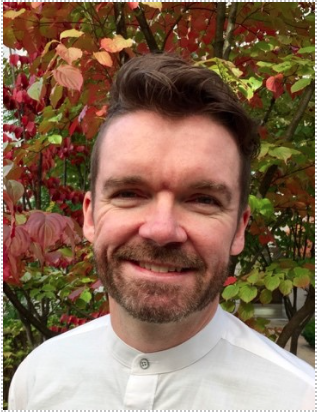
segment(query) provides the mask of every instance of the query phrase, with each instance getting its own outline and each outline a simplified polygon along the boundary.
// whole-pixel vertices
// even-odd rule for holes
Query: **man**
[[[244,247],[244,233],[250,214],[247,204],[251,159],[260,149],[253,124],[232,94],[216,74],[208,69],[192,66],[178,58],[166,55],[150,55],[133,59],[123,66],[113,86],[108,117],[96,141],[91,163],[91,191],[86,194],[84,202],[84,235],[93,244],[97,270],[109,296],[110,314],[46,342],[32,353],[21,365],[13,380],[10,393],[10,409],[39,410],[298,410],[314,408],[314,373],[311,367],[254,331],[219,307],[219,294],[226,279],[230,255],[238,255]]]

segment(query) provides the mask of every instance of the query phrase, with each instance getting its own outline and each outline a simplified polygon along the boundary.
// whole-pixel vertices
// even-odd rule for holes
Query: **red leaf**
[[[279,75],[269,77],[266,82],[266,85],[267,89],[273,92],[274,98],[277,98],[283,94],[284,90],[282,80],[283,82],[283,74],[277,74]]]
[[[18,64],[20,59],[20,56],[16,54],[12,54],[12,56],[11,54],[9,60],[11,65],[12,63],[12,65],[17,67]]]
[[[30,216],[27,222],[26,227],[32,240],[40,244],[43,249],[45,249],[53,245],[60,239],[65,227],[65,218],[59,214],[53,213],[46,213],[38,211],[34,211]]]
[[[23,226],[16,226],[15,229],[15,234],[10,243],[10,247],[9,249],[12,255],[16,257],[20,256],[28,251],[29,246],[31,242],[28,232],[25,230]]]
[[[269,232],[267,232],[264,234],[259,235],[259,241],[261,245],[265,245],[269,243],[269,242],[273,242],[275,241],[273,235]]]
[[[68,88],[70,89],[74,89],[80,91],[82,87],[83,81],[83,77],[80,70],[76,68],[69,65],[61,65],[56,69],[52,71],[53,75],[55,79],[58,84]]]
[[[139,8],[139,2],[128,2],[128,4],[131,10],[133,10],[137,8],[138,6]]]
[[[224,287],[227,286],[234,284],[236,281],[237,283],[237,278],[236,278],[233,276],[229,276],[226,280],[223,285]]]
[[[78,127],[79,124],[77,119],[74,119],[74,120],[69,128],[69,133],[71,137],[72,135],[77,127]]]
[[[72,62],[82,57],[82,53],[81,49],[72,47],[68,48],[63,45],[64,44],[60,44],[56,47],[56,51],[59,56],[63,59],[70,65],[72,64]]]
[[[97,281],[93,283],[90,287],[90,289],[94,290],[99,288],[103,286],[101,281],[99,278]]]
[[[85,286],[83,286],[73,291],[68,297],[69,299],[73,301],[77,299],[81,294],[85,288]]]

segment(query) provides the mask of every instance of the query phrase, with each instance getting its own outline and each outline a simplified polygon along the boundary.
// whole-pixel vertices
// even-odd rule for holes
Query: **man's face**
[[[100,151],[99,171],[96,184],[96,195],[93,207],[90,193],[86,194],[84,205],[85,224],[84,233],[87,239],[93,243],[98,273],[115,305],[126,309],[131,315],[140,320],[160,323],[180,320],[194,312],[202,310],[218,296],[226,276],[230,255],[241,253],[244,243],[244,232],[249,216],[249,208],[239,217],[240,190],[239,185],[240,159],[237,147],[231,135],[225,128],[203,116],[197,116],[174,120],[164,118],[152,112],[139,111],[115,119],[108,128]]]

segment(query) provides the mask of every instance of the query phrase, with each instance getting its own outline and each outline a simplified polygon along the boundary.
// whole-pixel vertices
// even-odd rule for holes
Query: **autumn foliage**
[[[253,181],[250,199],[252,215],[247,235],[247,247],[243,255],[233,261],[232,277],[237,263],[237,278],[229,278],[222,294],[222,306],[229,311],[234,311],[251,326],[272,336],[275,332],[267,328],[265,320],[254,317],[254,303],[268,304],[280,298],[285,306],[289,321],[277,342],[284,346],[291,337],[294,341],[314,312],[314,47],[315,6],[313,2],[227,3],[205,2],[3,2],[3,43],[10,51],[9,59],[4,65],[3,103],[5,108],[3,129],[4,213],[3,217],[4,245],[4,293],[23,323],[29,344],[33,347],[42,340],[107,312],[108,306],[94,269],[91,249],[82,236],[82,199],[88,186],[89,156],[96,134],[108,111],[108,92],[119,67],[131,57],[152,52],[175,52],[199,65],[204,65],[215,71],[227,82],[260,125],[262,143],[261,152],[253,168]],[[297,291],[306,291],[305,304],[299,309],[297,303]]]

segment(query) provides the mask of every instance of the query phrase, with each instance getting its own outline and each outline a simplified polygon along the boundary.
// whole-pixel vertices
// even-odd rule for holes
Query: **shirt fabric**
[[[314,388],[314,368],[250,328],[234,316],[224,311],[219,307],[213,319],[196,335],[179,346],[157,353],[143,353],[125,344],[113,331],[109,314],[47,341],[33,351],[19,367],[11,383],[9,398],[9,410],[313,410],[315,405]]]

